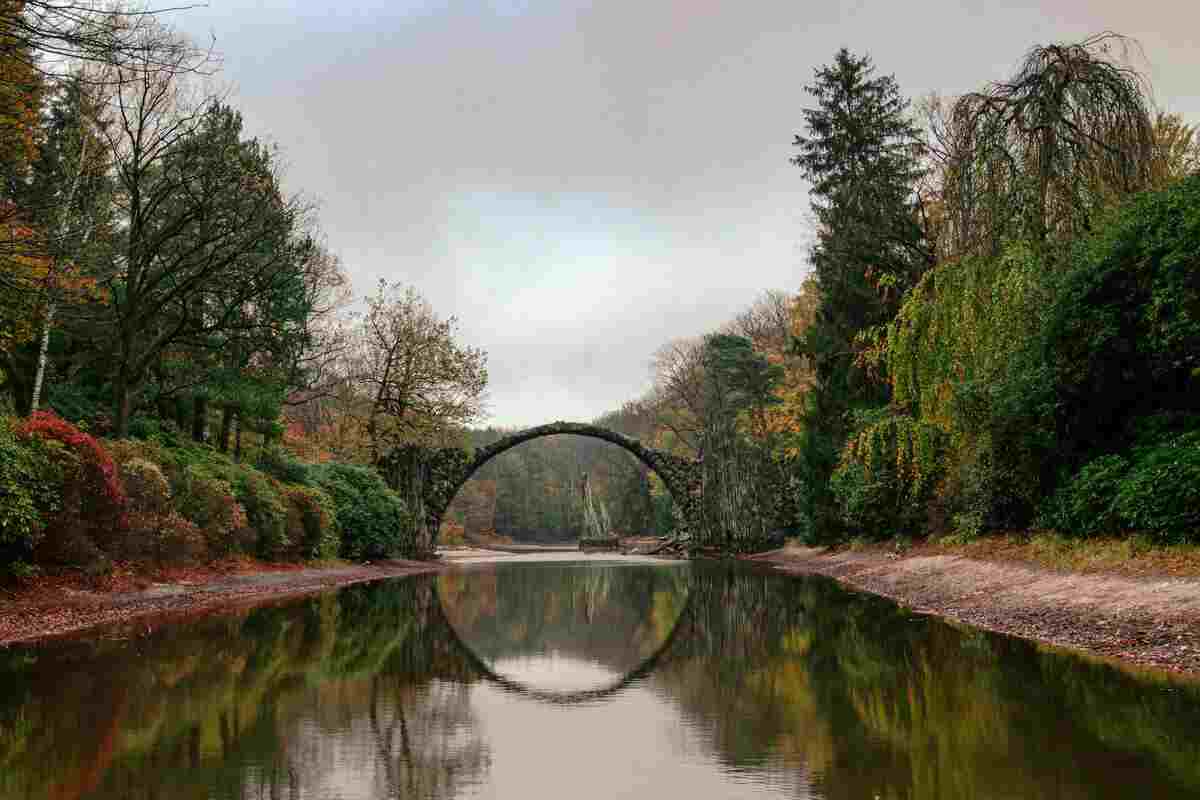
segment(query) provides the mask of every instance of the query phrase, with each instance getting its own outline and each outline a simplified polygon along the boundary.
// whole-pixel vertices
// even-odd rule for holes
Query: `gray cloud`
[[[289,161],[288,184],[321,200],[323,226],[363,295],[380,275],[413,283],[441,313],[459,316],[464,339],[489,351],[493,422],[528,425],[555,418],[588,419],[645,390],[652,351],[669,338],[697,335],[724,322],[766,288],[796,289],[804,276],[806,187],[789,163],[791,135],[802,125],[803,83],[842,45],[867,53],[911,95],[960,93],[1007,74],[1034,41],[1076,39],[1108,28],[1137,37],[1144,47],[1160,105],[1200,122],[1193,37],[1200,15],[1194,4],[1076,0],[1036,3],[771,2],[707,0],[612,0],[600,3],[522,0],[345,3],[212,0],[210,6],[176,15],[175,24],[201,37],[213,33],[250,131],[279,142]]]

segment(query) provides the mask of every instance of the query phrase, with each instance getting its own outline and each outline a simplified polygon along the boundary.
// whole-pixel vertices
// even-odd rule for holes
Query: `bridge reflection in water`
[[[706,797],[992,797],[1053,798],[1200,797],[1200,689],[1143,679],[1014,640],[953,628],[873,598],[843,592],[827,581],[795,579],[721,566],[519,565],[362,585],[305,600],[165,627],[148,635],[117,629],[80,641],[0,651],[0,798],[444,798],[501,791],[537,798],[572,787],[573,797],[610,796],[633,773],[653,796],[671,792]],[[600,682],[566,690],[546,684],[526,664],[591,665],[584,673]]]
[[[557,706],[600,702],[645,679],[668,658],[677,642],[689,635],[691,583],[689,565],[681,564],[648,568],[644,565],[613,565],[604,570],[580,566],[503,564],[477,570],[472,574],[442,575],[436,585],[449,633],[479,677],[506,692]],[[602,686],[571,690],[544,689],[497,669],[494,664],[526,660],[532,655],[562,659],[600,667],[599,672],[617,675]]]

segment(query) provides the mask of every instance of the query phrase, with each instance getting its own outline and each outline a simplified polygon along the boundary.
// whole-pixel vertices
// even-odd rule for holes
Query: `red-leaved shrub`
[[[75,541],[82,537],[89,539],[102,550],[106,550],[126,525],[125,515],[126,499],[114,461],[97,440],[51,412],[38,410],[14,429],[17,436],[62,445],[58,450],[63,469],[63,485],[62,510],[47,522],[47,538]],[[47,542],[51,549],[56,549],[53,542]],[[78,548],[66,548],[72,552]]]

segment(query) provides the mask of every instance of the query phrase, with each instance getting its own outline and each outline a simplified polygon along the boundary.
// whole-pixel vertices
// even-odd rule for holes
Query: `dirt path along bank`
[[[70,585],[57,586],[52,590],[0,599],[0,646],[80,632],[98,626],[131,622],[157,626],[208,613],[310,594],[356,583],[436,571],[442,568],[441,563],[392,560],[374,564],[259,571],[221,575],[209,575],[199,579],[154,583],[147,587],[129,591],[97,591]]]
[[[1200,579],[1185,577],[1129,577],[1100,574],[1062,573],[1026,564],[986,561],[948,554],[899,555],[880,551],[832,551],[791,545],[750,559],[771,564],[784,572],[822,574],[836,579],[850,587],[882,595],[920,611],[991,630],[1076,649],[1130,663],[1200,677]]]

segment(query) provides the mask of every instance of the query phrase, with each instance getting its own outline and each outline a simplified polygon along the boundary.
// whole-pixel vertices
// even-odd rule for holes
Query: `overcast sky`
[[[642,393],[649,385],[649,358],[664,341],[711,331],[767,289],[796,290],[806,273],[807,187],[788,161],[808,98],[801,88],[841,45],[870,56],[913,98],[935,90],[951,96],[1007,75],[1033,43],[1078,39],[1110,28],[1140,40],[1159,105],[1200,123],[1200,3],[1183,0],[1064,0],[1040,2],[836,2],[832,0],[611,0],[589,4],[570,0],[376,0],[364,2],[208,0],[209,6],[176,14],[174,24],[199,38],[213,37],[250,133],[276,142],[286,155],[288,188],[320,200],[322,226],[362,296],[382,277],[414,284],[442,315],[458,316],[462,339],[489,352],[491,423],[524,426],[559,419],[589,419]]]

